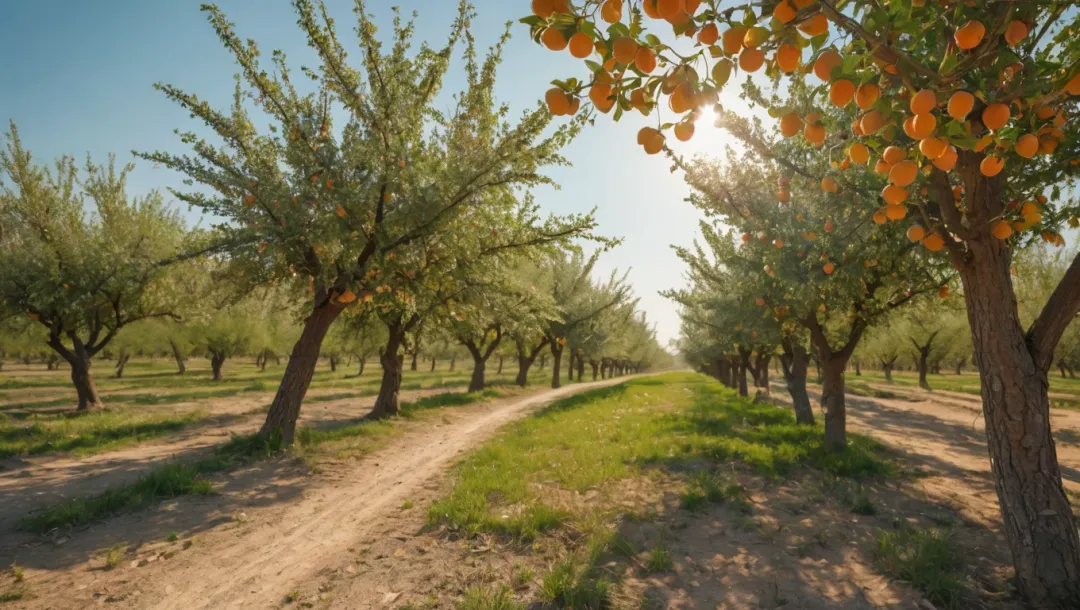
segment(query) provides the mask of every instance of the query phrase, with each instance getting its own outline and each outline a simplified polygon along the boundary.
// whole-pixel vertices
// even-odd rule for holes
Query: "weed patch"
[[[886,575],[907,581],[925,594],[930,601],[939,607],[950,608],[960,608],[969,591],[960,570],[964,562],[960,553],[953,544],[950,529],[924,529],[906,528],[897,531],[883,532],[878,537],[875,552],[875,562],[878,569]]]

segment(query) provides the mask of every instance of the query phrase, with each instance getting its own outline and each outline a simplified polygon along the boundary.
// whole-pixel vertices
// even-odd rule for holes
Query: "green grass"
[[[10,591],[6,592],[0,593],[0,603],[3,603],[21,600],[25,597],[25,593],[17,591]]]
[[[239,464],[268,459],[282,452],[283,448],[279,437],[263,438],[256,435],[235,436],[227,443],[216,448],[212,456],[191,462],[176,462],[157,467],[130,484],[111,488],[93,496],[73,499],[53,506],[23,519],[20,524],[23,529],[39,533],[45,533],[58,528],[78,527],[116,515],[143,509],[161,500],[186,495],[206,495],[214,491],[209,476]],[[395,428],[392,420],[362,420],[356,423],[323,430],[303,428],[297,431],[294,447],[290,450],[307,457],[323,445],[331,445],[334,451],[356,455],[376,446],[370,441],[391,434]],[[478,393],[439,394],[401,405],[403,414],[414,415],[422,411],[481,402],[506,395],[506,390],[487,389]]]
[[[645,564],[645,570],[650,573],[659,573],[671,571],[673,568],[673,562],[669,553],[661,540],[657,544],[650,552],[647,560]]]
[[[964,564],[963,556],[953,543],[951,532],[946,529],[923,529],[907,528],[898,531],[881,532],[878,537],[874,555],[877,569],[888,576],[907,581],[926,595],[927,599],[938,607],[949,608],[961,608],[969,590],[960,571]]]
[[[78,416],[33,415],[26,419],[18,420],[7,418],[0,419],[0,457],[35,455],[53,452],[71,452],[78,457],[109,450],[163,436],[173,433],[206,417],[206,412],[194,411],[184,414],[160,415],[119,411],[104,411]]]
[[[962,375],[946,374],[928,376],[928,382],[932,389],[958,392],[979,395],[981,391],[981,384],[978,374],[973,371],[965,371]],[[1080,408],[1080,378],[1062,378],[1052,370],[1049,379],[1051,392],[1071,395],[1069,397],[1052,399],[1057,408]],[[878,371],[863,369],[862,376],[856,376],[852,373],[848,374],[849,387],[854,380],[879,384],[886,384],[884,375]],[[918,376],[916,372],[893,372],[894,385],[905,387],[918,387]]]
[[[435,502],[429,512],[429,519],[472,536],[486,531],[528,540],[563,523],[569,517],[561,508],[547,505],[538,482],[581,493],[616,480],[642,475],[649,468],[665,468],[684,472],[705,463],[741,462],[770,478],[781,477],[802,463],[839,476],[860,477],[891,474],[893,466],[879,455],[882,446],[867,438],[850,434],[848,450],[835,453],[824,450],[822,427],[796,426],[791,411],[767,404],[753,404],[705,377],[685,372],[639,379],[567,398],[508,428],[495,439],[467,456],[456,468],[457,482],[450,495]],[[699,486],[698,494],[726,495],[733,491]]]
[[[466,590],[463,600],[457,606],[458,610],[524,610],[525,605],[514,600],[512,591],[504,586],[495,586],[489,587],[473,586]]]

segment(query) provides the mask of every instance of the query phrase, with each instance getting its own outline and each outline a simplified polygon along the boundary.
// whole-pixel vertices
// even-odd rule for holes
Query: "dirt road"
[[[569,386],[529,396],[445,411],[440,422],[429,419],[404,424],[404,433],[365,458],[321,465],[316,474],[291,460],[277,460],[230,473],[215,484],[217,496],[179,499],[152,511],[120,517],[52,543],[5,534],[3,556],[11,552],[24,571],[31,595],[14,606],[20,608],[82,608],[104,602],[115,608],[277,608],[295,590],[316,581],[327,571],[337,568],[363,538],[380,529],[442,480],[440,476],[456,455],[481,443],[500,428],[550,402],[569,395],[626,381],[628,376],[617,379]],[[113,569],[103,569],[109,558],[102,550],[114,545],[128,545]],[[166,540],[170,532],[177,532],[176,540]]]

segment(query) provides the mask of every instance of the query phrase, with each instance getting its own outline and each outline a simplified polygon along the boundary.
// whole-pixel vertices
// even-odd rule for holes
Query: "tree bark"
[[[822,403],[825,409],[825,445],[829,450],[838,451],[846,448],[846,404],[844,370],[846,366],[846,358],[835,357],[821,362],[822,379]]]
[[[452,372],[455,370],[456,360],[456,354],[452,354],[451,357],[449,365],[449,371]]]
[[[957,376],[961,375],[963,368],[966,363],[966,359],[961,359],[956,363],[955,372]]]
[[[892,375],[895,359],[881,362],[881,364],[886,383],[893,384],[894,381]]]
[[[548,344],[549,340],[545,336],[538,344],[527,349],[524,340],[516,339],[515,342],[519,369],[515,381],[520,387],[526,387],[528,379],[528,372],[531,367],[539,355],[542,363],[547,356],[540,354]]]
[[[806,386],[809,361],[809,355],[806,349],[801,345],[793,343],[789,338],[782,341],[784,351],[780,358],[786,387],[792,399],[797,424],[814,426],[814,414]]]
[[[982,232],[966,242],[970,253],[960,272],[981,385],[986,434],[1005,531],[1013,559],[1019,591],[1030,606],[1041,608],[1080,608],[1080,538],[1063,485],[1051,428],[1048,371],[1050,359],[1037,349],[1041,343],[1022,329],[1010,274],[1011,258],[1007,245]],[[968,197],[995,197],[997,181],[978,178],[967,182],[978,190]]]
[[[546,366],[547,358],[547,356],[548,355],[544,354],[540,356],[540,370],[544,370]]]
[[[222,377],[221,373],[225,358],[220,352],[212,351],[211,353],[212,381],[221,381]]]
[[[599,369],[599,362],[595,360],[590,360],[589,364],[590,364],[592,375],[592,380],[595,381],[598,379]]]
[[[584,379],[583,378],[585,368],[585,364],[583,356],[578,355],[576,358],[577,370],[577,381],[580,382]]]
[[[329,365],[332,373],[336,372],[337,369],[338,359],[336,355],[330,355],[329,360]]]
[[[292,443],[303,399],[310,385],[320,353],[322,342],[330,326],[343,310],[343,306],[331,302],[328,298],[324,298],[305,321],[300,337],[296,343],[287,362],[281,383],[268,411],[266,419],[258,434],[267,439],[276,433],[281,435],[281,441],[287,445]]]
[[[430,372],[435,372],[436,368],[436,357],[432,355]]]
[[[553,362],[552,389],[557,389],[561,387],[561,377],[562,373],[561,368],[561,359],[563,351],[563,347],[558,345],[558,341],[550,341],[550,349],[552,354]]]
[[[358,358],[359,363],[359,367],[357,375],[358,377],[363,375],[365,367],[366,361],[365,357]]]
[[[410,370],[414,372],[418,370],[418,357],[419,349],[413,351],[411,358]]]
[[[474,356],[474,366],[469,386],[467,392],[477,392],[483,390],[485,386],[485,377],[486,361],[479,357]]]
[[[498,360],[498,364],[497,375],[501,375],[503,371],[504,357],[503,355],[500,355]]]
[[[184,357],[176,341],[172,339],[169,339],[169,343],[175,360],[177,365],[179,375],[184,375],[186,372],[186,366]]]
[[[737,370],[736,376],[737,376],[738,391],[740,395],[745,397],[748,396],[748,391],[746,375],[748,366],[747,360],[744,358],[740,358],[736,366]]]
[[[121,350],[117,362],[115,366],[115,378],[120,379],[123,377],[124,370],[126,365],[130,359],[130,354],[127,353],[126,350]]]
[[[573,371],[575,356],[572,349],[568,351],[567,368],[567,381],[572,383],[573,379]]]
[[[859,359],[855,359],[854,362],[854,367],[856,376],[861,376],[861,360]]]
[[[769,385],[769,364],[773,355],[766,353],[759,353],[756,360],[756,365],[755,386],[762,389],[766,396],[771,396],[771,391]]]
[[[404,356],[398,353],[406,333],[405,326],[399,322],[388,325],[388,338],[386,347],[380,357],[383,373],[379,394],[369,416],[375,418],[380,418],[397,415],[400,410],[400,389],[404,365]]]

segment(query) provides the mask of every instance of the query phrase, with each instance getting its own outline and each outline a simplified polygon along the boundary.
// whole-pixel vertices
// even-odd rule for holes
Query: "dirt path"
[[[108,488],[132,482],[155,465],[174,460],[194,460],[209,454],[212,448],[225,442],[233,435],[252,434],[261,425],[265,417],[261,410],[274,395],[269,393],[240,396],[228,399],[216,399],[208,409],[213,415],[184,429],[177,434],[145,442],[128,448],[81,458],[74,458],[53,454],[0,460],[0,496],[5,499],[0,505],[0,532],[12,529],[17,521],[32,511],[53,505],[66,499],[93,494]],[[306,425],[317,426],[324,423],[354,419],[363,415],[369,406],[370,399],[355,399],[325,400],[327,392],[312,394],[302,413],[301,422]],[[435,390],[403,391],[400,398],[406,402],[434,394],[454,390],[450,388]],[[189,405],[193,409],[201,405],[194,402]]]
[[[624,378],[574,385],[533,395],[444,411],[440,423],[429,419],[404,423],[404,433],[365,458],[321,465],[315,477],[305,466],[289,460],[270,461],[226,476],[215,485],[217,496],[182,498],[151,511],[120,517],[78,533],[60,544],[6,534],[0,557],[24,567],[30,595],[20,608],[81,608],[104,601],[119,608],[276,608],[289,593],[338,568],[362,539],[392,523],[406,502],[418,498],[442,480],[441,474],[456,455],[486,440],[502,426],[558,398],[628,380]],[[130,546],[115,569],[103,571],[102,549],[121,542]],[[172,543],[163,539],[173,530],[180,538]]]

